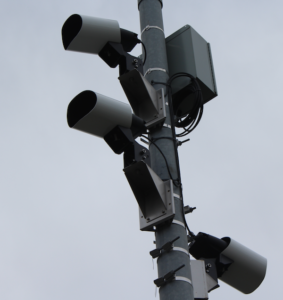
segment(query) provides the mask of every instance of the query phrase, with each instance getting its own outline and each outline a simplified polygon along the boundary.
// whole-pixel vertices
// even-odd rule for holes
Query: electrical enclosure
[[[205,103],[217,96],[217,91],[214,70],[210,46],[190,25],[186,25],[165,39],[166,40],[166,45],[169,73],[170,77],[177,73],[183,72],[188,73],[196,77],[202,91],[204,103]],[[190,79],[186,77],[182,77],[175,79],[172,83],[172,88],[173,100],[175,96],[183,98],[189,97],[186,88],[190,83]]]

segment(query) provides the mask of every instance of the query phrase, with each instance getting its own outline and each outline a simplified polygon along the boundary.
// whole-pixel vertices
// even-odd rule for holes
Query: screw
[[[138,68],[138,64],[135,64],[135,68]]]
[[[143,153],[146,153],[146,150],[144,149],[143,148],[141,152]]]
[[[165,213],[165,211],[162,211],[162,213]]]
[[[148,222],[150,219],[151,218],[147,218]]]
[[[168,204],[171,205],[171,203]]]
[[[143,216],[140,217],[143,218]]]
[[[160,108],[161,111],[163,108]]]
[[[146,156],[141,157],[144,159],[146,159]]]
[[[170,192],[170,189],[167,191]]]
[[[138,62],[138,60],[136,59],[132,60],[135,62]]]

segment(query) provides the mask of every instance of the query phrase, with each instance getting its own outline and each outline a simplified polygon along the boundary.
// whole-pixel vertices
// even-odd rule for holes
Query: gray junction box
[[[166,46],[169,72],[169,76],[182,72],[188,73],[196,77],[202,91],[204,103],[205,103],[217,96],[217,90],[211,52],[210,46],[190,25],[186,25],[166,38]],[[187,77],[182,77],[175,79],[172,83],[173,102],[177,98],[184,98],[188,97],[188,86],[191,80]],[[189,97],[188,101],[184,101],[187,106],[191,99]],[[178,116],[183,115],[180,112]]]

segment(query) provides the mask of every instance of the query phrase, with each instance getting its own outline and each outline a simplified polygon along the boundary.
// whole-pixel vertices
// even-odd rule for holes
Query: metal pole
[[[176,273],[177,279],[159,288],[160,300],[194,300],[193,289],[191,282],[190,258],[188,254],[188,244],[186,231],[183,216],[183,203],[178,195],[181,195],[180,187],[174,185],[174,193],[177,197],[174,197],[176,213],[173,223],[157,229],[155,235],[157,248],[174,239],[179,236],[181,237],[174,243],[174,247],[178,248],[171,251],[160,256],[158,260],[158,277],[162,277],[167,273],[185,264],[185,267],[181,269]],[[147,54],[146,62],[144,66],[144,73],[148,81],[167,83],[169,78],[165,40],[163,29],[162,7],[163,5],[162,0],[138,0],[139,14],[140,12],[141,39],[145,45]],[[174,179],[178,178],[178,165],[175,150],[174,141],[169,139],[160,139],[155,142],[159,147],[167,159],[170,171]],[[170,179],[165,161],[157,148],[152,143],[150,147],[151,159],[151,168],[164,180]],[[155,138],[166,137],[173,138],[172,128],[164,126],[150,130],[150,138],[157,139]],[[166,97],[165,101],[168,104],[168,91],[166,85],[162,84],[157,84],[153,86],[157,89],[164,88]],[[165,123],[171,126],[172,122],[170,115],[169,105],[166,106],[167,117]],[[146,71],[153,69],[150,73]],[[155,68],[163,70],[154,70]],[[143,30],[148,26],[147,30]]]

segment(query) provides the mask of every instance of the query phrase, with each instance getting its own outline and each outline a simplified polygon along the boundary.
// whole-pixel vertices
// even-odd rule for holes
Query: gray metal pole
[[[162,277],[167,273],[185,264],[185,267],[176,272],[176,276],[184,278],[179,278],[159,288],[160,300],[194,300],[192,284],[184,280],[186,277],[191,282],[190,258],[188,254],[188,245],[182,210],[183,203],[178,196],[174,197],[176,213],[173,223],[169,225],[158,228],[155,234],[156,238],[156,246],[159,247],[179,236],[181,237],[174,243],[174,247],[179,247],[159,257],[158,262],[158,277]],[[163,5],[162,0],[138,0],[139,13],[140,13],[141,38],[146,48],[147,56],[144,68],[144,74],[150,69],[154,69],[149,73],[145,76],[150,83],[152,81],[165,83],[169,80],[165,38],[163,28],[162,7]],[[173,178],[178,178],[178,169],[173,140],[167,139],[160,139],[155,142],[162,151],[168,162],[169,168]],[[152,143],[150,147],[151,159],[151,168],[164,180],[170,179],[165,161],[157,148]],[[168,127],[161,127],[150,131],[150,138],[173,137],[172,129]],[[167,87],[162,84],[157,84],[153,86],[157,89],[164,88],[166,97],[165,100],[168,105]],[[165,123],[171,126],[172,121],[170,117],[169,105],[166,106],[167,117]],[[181,195],[180,187],[174,186],[174,194]],[[158,70],[153,70],[157,68],[167,71]],[[148,26],[148,30],[142,31]],[[151,28],[150,26],[157,26]]]

